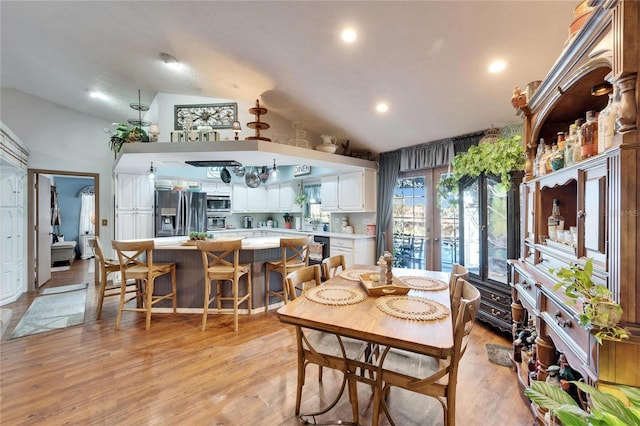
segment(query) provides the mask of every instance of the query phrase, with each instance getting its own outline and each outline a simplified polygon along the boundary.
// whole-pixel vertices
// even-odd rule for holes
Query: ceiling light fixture
[[[108,98],[106,95],[100,92],[96,91],[91,91],[90,93],[89,91],[89,96],[92,98],[103,100],[107,100]]]
[[[239,134],[241,131],[241,126],[239,121],[234,121],[232,124],[232,130],[235,136],[234,138],[235,140],[239,140]]]
[[[341,36],[342,40],[347,43],[351,43],[355,41],[357,37],[356,31],[350,28],[347,28],[342,31]]]
[[[173,56],[169,54],[165,53],[160,53],[160,57],[163,62],[168,66],[172,67],[173,68],[177,68],[180,66],[180,62]]]
[[[501,60],[497,60],[490,63],[488,70],[491,73],[499,73],[505,70],[507,65],[505,61]]]
[[[384,113],[388,111],[389,107],[387,103],[381,102],[376,105],[375,110],[380,113]]]
[[[154,180],[155,178],[156,169],[155,168],[154,169],[153,162],[149,163],[151,164],[149,169],[147,172],[147,178],[150,180]]]
[[[606,82],[592,87],[591,90],[591,95],[594,96],[599,96],[606,95],[612,93],[613,89],[611,83]]]

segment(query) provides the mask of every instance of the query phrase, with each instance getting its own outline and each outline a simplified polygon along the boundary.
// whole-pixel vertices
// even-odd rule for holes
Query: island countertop
[[[280,237],[243,237],[218,236],[208,241],[225,241],[241,239],[242,241],[242,246],[241,250],[260,250],[276,248],[280,248]],[[195,243],[187,237],[163,237],[154,239],[154,250],[196,250],[197,248]]]

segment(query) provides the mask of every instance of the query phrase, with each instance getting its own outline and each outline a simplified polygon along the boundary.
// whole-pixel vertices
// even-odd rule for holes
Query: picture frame
[[[190,129],[197,130],[199,126],[208,126],[214,129],[219,129],[232,128],[233,122],[237,120],[237,103],[222,103],[218,104],[174,105],[174,126],[175,130],[182,130],[191,118],[191,124]]]

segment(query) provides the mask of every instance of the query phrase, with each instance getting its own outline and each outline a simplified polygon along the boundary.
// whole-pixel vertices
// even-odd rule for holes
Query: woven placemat
[[[444,281],[426,277],[416,276],[411,276],[405,277],[399,277],[399,279],[412,289],[430,291],[434,291],[443,290],[448,288],[448,284]]]
[[[306,298],[314,302],[326,305],[333,305],[337,306],[354,304],[359,303],[365,300],[367,296],[362,290],[353,288],[337,286],[326,286],[324,285],[311,288],[304,292]]]
[[[429,299],[411,296],[386,296],[376,299],[376,306],[383,312],[392,316],[397,317],[402,319],[419,320],[427,321],[446,318],[450,313],[448,308],[440,303]]]
[[[343,271],[338,275],[341,277],[348,280],[355,281],[360,281],[360,274],[370,273],[374,272],[372,270],[360,269],[351,269]]]

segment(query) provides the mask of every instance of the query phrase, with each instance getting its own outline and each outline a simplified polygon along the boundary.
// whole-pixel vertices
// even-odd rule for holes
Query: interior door
[[[37,179],[36,214],[36,266],[36,282],[38,288],[46,283],[51,277],[51,180],[46,176],[38,173]]]

